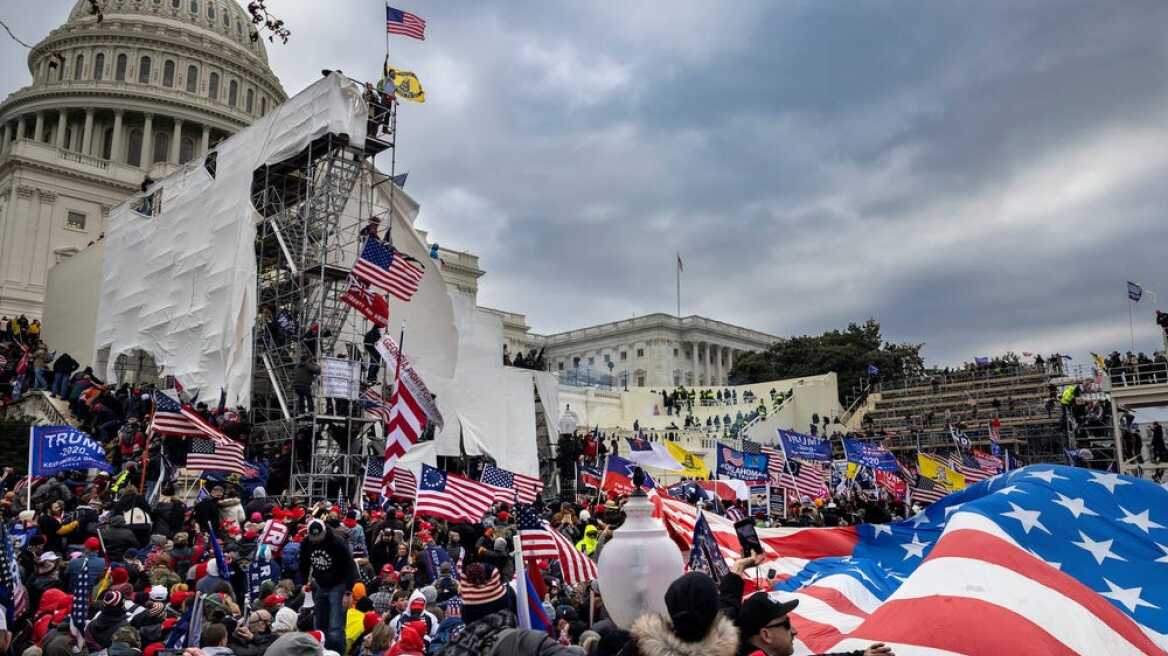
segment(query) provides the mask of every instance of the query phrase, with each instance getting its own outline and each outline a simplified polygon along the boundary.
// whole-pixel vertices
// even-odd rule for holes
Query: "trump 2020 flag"
[[[601,485],[602,490],[611,494],[624,495],[630,495],[634,492],[633,473],[636,464],[624,458],[613,455],[608,455],[603,481]],[[645,479],[641,487],[651,490],[657,486],[648,473],[644,473]]]
[[[106,461],[103,446],[86,433],[69,426],[35,426],[30,428],[30,470],[33,476],[49,476],[62,472],[84,470],[95,468],[108,472],[114,471],[112,465]]]
[[[1138,302],[1141,300],[1143,293],[1143,289],[1141,285],[1131,281],[1127,281],[1128,296],[1131,301]]]

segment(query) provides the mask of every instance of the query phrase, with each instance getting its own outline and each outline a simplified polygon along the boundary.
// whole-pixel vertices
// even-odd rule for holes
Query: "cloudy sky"
[[[915,2],[552,2],[460,3],[413,0],[400,6],[428,19],[426,42],[393,37],[393,61],[417,72],[426,87],[428,103],[402,108],[398,168],[411,172],[407,189],[423,206],[418,224],[443,246],[475,252],[488,273],[481,281],[480,304],[526,313],[534,330],[546,333],[675,308],[675,253],[683,258],[682,310],[781,335],[816,332],[875,316],[893,341],[925,341],[928,360],[946,364],[1005,351],[1070,352],[1081,362],[1089,350],[1127,349],[1130,340],[1124,280],[1138,280],[1168,298],[1168,74],[1168,2],[1040,0],[963,3]],[[289,45],[269,45],[273,69],[292,93],[330,67],[372,79],[379,70],[384,45],[381,4],[369,1],[269,0],[294,33]],[[0,14],[25,40],[37,40],[65,18],[71,1],[6,0]],[[23,52],[10,41],[0,39],[0,91],[27,83]],[[1158,349],[1152,302],[1135,308],[1137,349]]]

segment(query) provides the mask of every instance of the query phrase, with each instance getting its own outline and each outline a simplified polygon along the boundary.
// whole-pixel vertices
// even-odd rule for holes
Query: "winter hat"
[[[323,644],[324,638],[323,632],[319,630],[312,630],[307,632],[308,636],[310,637],[319,643]]]
[[[381,620],[381,616],[376,612],[371,611],[364,614],[363,625],[365,631],[371,631]]]
[[[401,636],[397,645],[403,652],[410,651],[419,652],[425,648],[423,640],[423,636],[425,632],[424,623],[420,622],[410,622],[402,627]],[[422,628],[417,625],[422,623]]]
[[[116,591],[111,590],[104,593],[101,598],[102,605],[106,608],[113,608],[121,605],[123,598],[121,593]]]
[[[263,598],[262,603],[263,606],[270,609],[281,605],[286,601],[286,597],[278,594],[272,593]]]
[[[84,548],[87,550],[96,552],[100,550],[101,545],[99,539],[96,537],[90,537],[85,540],[84,544]]]
[[[325,531],[325,526],[323,522],[318,519],[313,519],[308,525],[308,535],[315,537],[322,535]]]
[[[363,598],[366,597],[367,593],[366,588],[363,582],[358,582],[353,585],[352,590],[352,597],[354,602],[358,601]]]
[[[718,590],[713,580],[709,575],[699,572],[690,572],[676,579],[669,587],[665,595],[665,600],[674,633],[684,641],[693,643],[700,640],[706,635],[718,612]]]
[[[322,656],[324,652],[321,640],[316,639],[309,633],[294,632],[285,634],[269,645],[264,654],[271,656]]]
[[[285,633],[291,631],[295,631],[298,618],[296,611],[286,607],[281,609],[276,613],[272,628],[275,633]]]
[[[461,594],[464,606],[462,614],[464,621],[468,624],[495,611],[510,607],[507,592],[501,582],[499,573],[494,567],[481,562],[468,565],[461,587]]]
[[[123,568],[113,568],[111,572],[111,578],[114,585],[120,585],[128,582],[129,578],[129,574],[127,570]]]
[[[262,522],[263,520],[261,513],[257,512],[253,512],[250,516],[250,521],[256,523]]]
[[[164,586],[158,585],[150,587],[149,598],[153,601],[159,601],[164,602],[167,600],[168,594],[167,590]]]
[[[438,593],[435,587],[431,585],[427,585],[419,590],[425,599],[426,605],[431,605],[435,603],[437,599]]]

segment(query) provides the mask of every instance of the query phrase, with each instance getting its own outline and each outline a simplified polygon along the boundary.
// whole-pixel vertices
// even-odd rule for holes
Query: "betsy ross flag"
[[[428,515],[455,522],[462,521],[477,523],[488,513],[494,500],[494,491],[491,487],[477,481],[470,480],[423,464],[417,491],[415,511],[415,515]]]
[[[559,560],[565,583],[571,586],[596,579],[598,575],[597,564],[586,555],[577,550],[559,531],[555,530],[545,521],[539,518],[529,506],[522,503],[519,507],[519,526],[523,558],[546,559],[555,557]]]
[[[480,478],[481,482],[496,488],[496,501],[510,504],[514,503],[517,495],[519,503],[531,504],[536,500],[543,487],[543,482],[539,478],[519,474],[500,468],[485,464]]]
[[[362,251],[351,273],[360,280],[383,289],[402,301],[409,301],[417,291],[425,271],[408,256],[382,241],[370,236],[365,241]]]
[[[425,20],[412,13],[390,7],[387,4],[386,9],[387,33],[407,36],[424,41]]]
[[[1168,490],[1147,480],[1067,466],[1038,465],[967,488],[906,521],[827,528],[757,528],[768,561],[759,570],[777,570],[772,599],[801,601],[789,616],[796,633],[794,653],[849,652],[881,641],[898,654],[1163,654],[1168,644],[1168,568],[1164,564],[1165,519],[1157,514],[1168,507]],[[694,507],[663,498],[660,510],[671,535],[689,539],[697,516]],[[735,559],[739,547],[730,521],[706,515],[725,557]]]

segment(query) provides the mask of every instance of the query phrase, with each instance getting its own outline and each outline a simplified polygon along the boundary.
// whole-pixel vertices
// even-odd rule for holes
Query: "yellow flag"
[[[854,480],[858,474],[859,468],[857,464],[852,462],[848,462],[847,467],[846,476],[848,480]]]
[[[413,72],[397,70],[394,73],[395,96],[399,98],[420,103],[425,103],[425,92],[418,78]]]
[[[957,491],[966,487],[965,477],[940,460],[924,454],[918,454],[918,467],[921,475],[943,485],[948,491]]]
[[[709,469],[705,466],[704,461],[700,456],[681,447],[674,442],[666,441],[665,445],[668,451],[684,468],[680,473],[687,477],[706,479],[710,473]]]

